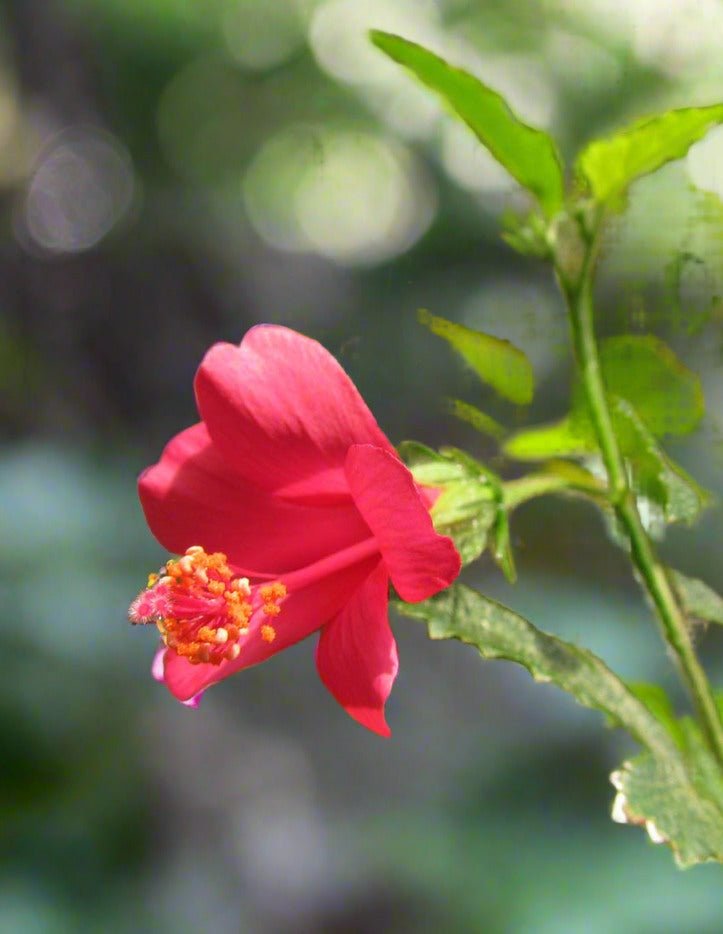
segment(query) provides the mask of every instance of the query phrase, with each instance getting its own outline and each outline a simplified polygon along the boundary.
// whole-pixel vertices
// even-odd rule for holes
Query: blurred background
[[[393,441],[454,442],[494,462],[496,450],[446,413],[444,396],[462,396],[511,426],[563,414],[570,374],[563,315],[548,270],[516,255],[499,239],[501,214],[527,208],[520,191],[433,99],[368,45],[365,30],[376,26],[421,41],[500,89],[524,118],[553,132],[569,158],[586,139],[659,108],[716,102],[723,84],[723,4],[714,0],[272,0],[6,0],[0,3],[0,599],[3,676],[0,689],[0,930],[10,932],[417,932],[719,932],[720,868],[676,871],[669,852],[608,818],[613,792],[606,775],[633,749],[591,712],[509,664],[485,662],[459,644],[430,644],[420,624],[396,621],[402,667],[388,710],[395,737],[386,743],[350,721],[319,684],[308,642],[212,690],[196,713],[176,704],[148,675],[156,637],[126,624],[126,606],[165,556],[148,532],[136,499],[135,477],[172,435],[195,419],[191,380],[205,349],[216,340],[236,341],[257,321],[285,323],[321,340],[347,368]],[[718,130],[681,161],[636,186],[628,212],[608,232],[600,290],[600,332],[655,331],[703,376],[710,411],[702,430],[669,449],[705,485],[722,493],[723,130]],[[606,539],[601,520],[585,505],[540,500],[516,514],[513,533],[521,580],[512,589],[486,558],[469,575],[473,582],[548,630],[593,648],[626,677],[675,683],[623,556]],[[515,341],[534,361],[539,393],[527,411],[496,402],[414,318],[418,306]],[[720,585],[721,512],[713,509],[695,530],[674,530],[663,547],[670,564]],[[720,674],[723,639],[710,632],[699,643]]]

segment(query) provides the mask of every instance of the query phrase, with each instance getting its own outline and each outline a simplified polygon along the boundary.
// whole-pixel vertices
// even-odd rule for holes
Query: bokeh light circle
[[[41,154],[28,185],[20,220],[19,238],[49,252],[76,253],[90,249],[106,237],[126,214],[131,206],[136,188],[132,163],[129,153],[119,140],[110,134],[90,126],[76,126],[65,129],[55,136]]]
[[[244,180],[243,191],[247,213],[254,228],[265,241],[279,249],[316,252],[343,265],[363,265],[384,261],[406,250],[423,234],[433,219],[436,206],[436,194],[432,180],[408,149],[365,130],[297,125],[273,137],[257,154]]]
[[[276,0],[261,4],[256,0],[231,0],[222,14],[222,29],[225,41],[230,53],[241,65],[252,70],[263,70],[280,65],[294,54],[305,42],[304,24],[298,0]]]

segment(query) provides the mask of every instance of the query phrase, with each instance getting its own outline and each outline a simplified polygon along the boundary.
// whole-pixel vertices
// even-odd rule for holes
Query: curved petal
[[[283,603],[280,614],[273,621],[277,636],[271,644],[261,638],[260,626],[268,620],[260,613],[252,620],[248,636],[244,640],[240,656],[237,660],[219,665],[205,664],[191,664],[171,650],[167,650],[164,661],[164,681],[171,692],[178,700],[185,701],[211,685],[243,669],[259,663],[311,634],[337,615],[379,562],[379,553],[374,551],[375,543],[373,539],[367,543],[366,548],[350,549],[350,555],[359,559],[341,568],[331,566],[331,561],[320,562],[317,566],[282,578],[290,593]]]
[[[429,514],[408,470],[396,456],[371,445],[355,445],[347,452],[346,471],[352,496],[361,514],[374,534],[395,588],[404,601],[413,602],[424,600],[450,584],[458,576],[461,566],[460,558],[451,540],[435,531]]]
[[[164,683],[165,679],[165,657],[168,650],[165,645],[161,644],[154,656],[151,669],[152,676],[154,680],[160,683]],[[188,699],[180,702],[185,706],[194,709],[199,706],[203,692],[199,692]]]
[[[208,351],[197,373],[195,388],[200,415],[227,462],[240,474],[259,487],[290,499],[333,499],[348,493],[343,467],[347,449],[354,443],[372,443],[383,449],[393,450],[349,377],[331,354],[317,342],[281,326],[261,325],[248,332],[239,347],[219,343]]]
[[[320,678],[334,697],[350,716],[367,728],[385,737],[392,735],[385,718],[384,706],[392,688],[398,669],[397,647],[388,622],[388,572],[381,561],[340,613],[322,629],[317,647],[316,660]]]
[[[275,576],[306,566],[370,537],[370,533],[350,498],[335,505],[313,506],[290,503],[257,488],[230,469],[210,439],[204,424],[198,424],[177,435],[167,446],[159,462],[145,471],[139,481],[139,494],[149,526],[160,543],[171,552],[182,554],[189,545],[200,544],[208,551],[224,551],[237,572],[250,576]]]

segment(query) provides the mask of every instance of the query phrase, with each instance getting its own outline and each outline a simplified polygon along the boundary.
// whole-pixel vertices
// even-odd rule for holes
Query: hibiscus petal
[[[322,629],[316,653],[317,668],[322,682],[350,716],[369,729],[387,738],[392,734],[385,720],[384,706],[397,674],[398,664],[397,646],[389,625],[387,609],[388,595],[388,572],[381,561],[336,618]]]
[[[252,621],[248,635],[244,638],[239,658],[219,665],[205,664],[192,664],[171,650],[165,653],[164,680],[168,688],[177,699],[184,701],[213,684],[243,669],[260,663],[287,647],[303,639],[320,628],[340,612],[380,561],[374,540],[370,539],[360,547],[347,550],[348,563],[343,566],[344,555],[334,556],[311,567],[282,578],[289,591],[289,595],[282,604],[280,614],[272,620],[277,636],[271,644],[263,640],[259,628],[269,620],[259,612]]]
[[[204,424],[198,424],[179,434],[168,444],[159,462],[144,472],[139,480],[139,494],[149,526],[160,543],[171,552],[182,554],[189,545],[200,544],[208,551],[223,551],[238,572],[250,576],[277,576],[294,569],[306,566],[369,537],[370,533],[350,498],[347,503],[314,507],[285,501],[253,486],[229,468],[210,438]]]
[[[165,679],[165,657],[168,650],[162,643],[160,647],[156,652],[152,664],[151,671],[153,679],[158,682],[164,683]],[[180,702],[185,706],[194,709],[199,706],[203,692],[199,692],[188,699]]]
[[[285,327],[262,325],[248,331],[239,347],[219,343],[208,351],[198,371],[195,386],[199,410],[214,441],[234,470],[261,488],[291,499],[331,499],[348,493],[343,467],[347,449],[354,443],[371,443],[383,449],[393,450],[350,378],[330,353],[317,342]]]
[[[404,601],[417,602],[426,599],[447,586],[458,576],[461,565],[460,558],[450,538],[439,535],[434,529],[431,518],[408,470],[396,456],[374,446],[364,444],[352,446],[347,454],[346,471],[352,496],[358,509],[375,536],[394,586]]]

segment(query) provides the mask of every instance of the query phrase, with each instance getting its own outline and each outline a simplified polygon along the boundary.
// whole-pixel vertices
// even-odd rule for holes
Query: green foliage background
[[[9,0],[0,5],[0,616],[5,677],[0,684],[0,929],[14,931],[401,931],[570,932],[718,930],[720,870],[709,865],[681,875],[665,852],[605,817],[614,792],[603,777],[631,751],[620,736],[600,730],[600,717],[509,665],[482,661],[464,645],[428,642],[420,625],[398,620],[402,669],[389,709],[395,738],[385,744],[350,723],[318,684],[308,643],[214,690],[195,714],[174,704],[147,674],[155,640],[125,625],[126,605],[164,556],[144,528],[133,480],[172,434],[194,419],[191,376],[206,346],[264,320],[289,324],[322,340],[350,372],[391,437],[457,444],[483,458],[495,457],[495,445],[452,418],[444,398],[466,399],[505,424],[542,424],[563,415],[570,371],[563,314],[546,272],[515,254],[498,238],[499,214],[525,205],[465,135],[364,40],[366,28],[390,29],[431,45],[509,96],[521,116],[554,132],[568,158],[587,140],[648,112],[714,101],[722,83],[720,5],[674,3],[646,19],[643,1],[619,16],[612,3],[299,0],[230,0]],[[669,449],[704,485],[720,494],[723,211],[719,194],[703,191],[705,150],[639,183],[606,244],[599,300],[603,335],[655,332],[703,377],[709,412],[700,431]],[[519,583],[512,587],[488,558],[468,579],[550,632],[590,648],[634,681],[667,680],[668,665],[624,561],[585,505],[543,500],[521,508],[512,527]],[[538,393],[526,410],[495,399],[416,320],[418,307],[518,344],[532,359]],[[662,550],[679,570],[719,584],[721,512],[713,509],[694,532],[676,528]],[[705,651],[721,671],[721,630],[705,635]]]

